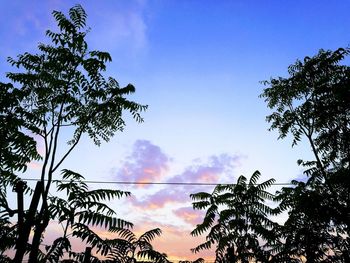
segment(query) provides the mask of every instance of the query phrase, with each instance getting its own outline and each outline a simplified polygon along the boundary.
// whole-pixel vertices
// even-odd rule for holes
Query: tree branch
[[[55,166],[52,170],[52,173],[56,171],[56,170],[66,158],[68,156],[78,143],[81,137],[82,133],[82,131],[81,131],[78,136],[78,137],[74,143],[71,147],[64,155],[61,159]]]

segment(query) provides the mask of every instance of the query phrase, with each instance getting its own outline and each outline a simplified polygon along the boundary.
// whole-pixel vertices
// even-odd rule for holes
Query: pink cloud
[[[240,159],[240,156],[231,156],[224,154],[217,156],[211,156],[207,162],[195,164],[186,168],[183,173],[174,176],[168,180],[168,183],[206,183],[213,184],[218,183],[225,173],[227,173],[232,168],[236,166]],[[130,199],[133,206],[137,208],[146,209],[159,209],[171,203],[190,203],[191,201],[189,195],[200,191],[211,191],[214,186],[210,185],[170,185],[152,194],[148,195],[144,198],[140,200],[135,198]]]
[[[191,207],[182,207],[184,208],[180,208],[174,211],[174,214],[186,222],[194,226],[202,222],[202,221],[204,217],[204,211],[196,210],[195,210]]]
[[[214,155],[210,157],[207,162],[203,163],[196,164],[188,167],[182,174],[175,176],[168,181],[171,182],[184,182],[205,183],[218,183],[221,178],[221,175],[230,169],[238,165],[241,157],[236,155],[232,156],[227,154],[222,154],[220,155]]]
[[[28,166],[28,168],[35,170],[41,170],[42,168],[42,164],[34,161],[30,162],[29,162],[27,166]]]
[[[158,209],[162,208],[168,204],[175,203],[183,203],[187,201],[190,202],[189,194],[187,194],[182,191],[178,191],[179,187],[173,188],[167,187],[151,195],[148,195],[145,199],[141,200],[138,200],[134,195],[133,197],[129,199],[134,207],[142,209]]]
[[[170,160],[168,156],[162,152],[161,148],[153,144],[149,141],[145,140],[137,140],[134,144],[132,152],[126,159],[122,165],[122,169],[118,171],[118,172],[115,176],[117,180],[129,181],[138,182],[150,182],[159,181],[166,174]]]

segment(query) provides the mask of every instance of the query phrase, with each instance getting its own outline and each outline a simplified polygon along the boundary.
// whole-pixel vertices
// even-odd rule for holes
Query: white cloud
[[[104,6],[102,10],[87,10],[88,14],[88,24],[93,29],[89,35],[93,48],[104,50],[109,52],[118,51],[119,55],[121,50],[125,53],[132,54],[140,52],[147,48],[147,27],[144,12],[145,4],[138,1],[130,1],[133,3],[125,6],[117,3]]]

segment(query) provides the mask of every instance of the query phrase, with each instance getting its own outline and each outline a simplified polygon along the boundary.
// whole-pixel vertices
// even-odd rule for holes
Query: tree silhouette
[[[305,57],[303,61],[298,60],[288,68],[289,78],[274,78],[263,83],[268,86],[261,95],[267,103],[268,107],[275,111],[266,118],[271,124],[270,130],[277,129],[279,133],[279,138],[284,138],[290,133],[293,137],[293,146],[298,144],[304,135],[310,145],[315,159],[307,161],[299,160],[298,163],[306,168],[305,173],[308,177],[306,184],[295,181],[296,187],[284,188],[278,196],[281,211],[288,211],[289,217],[282,232],[286,240],[284,252],[292,254],[302,254],[306,257],[308,262],[338,262],[350,262],[350,242],[349,238],[350,222],[350,185],[349,181],[350,163],[350,67],[341,62],[350,54],[350,49],[341,48],[334,51],[320,50],[315,57]]]
[[[195,260],[194,261],[184,260],[179,261],[179,263],[205,263],[205,260],[203,258],[199,258]]]
[[[4,216],[0,218],[0,241],[1,239],[0,248],[0,262],[12,262],[11,258],[4,253],[9,249],[15,246],[16,238],[16,231],[15,226],[12,226],[10,222],[6,216]]]
[[[316,56],[312,57],[305,57],[303,61],[298,60],[288,67],[289,78],[273,78],[269,81],[262,82],[268,86],[260,96],[264,98],[269,108],[276,110],[266,118],[271,124],[270,130],[278,129],[279,134],[279,138],[283,139],[290,133],[293,137],[293,146],[299,143],[303,135],[308,140],[315,158],[313,162],[303,163],[308,166],[315,165],[320,171],[320,176],[326,177],[326,168],[349,167],[350,157],[350,131],[349,122],[350,100],[350,67],[340,63],[350,53],[350,49],[345,49],[341,48],[334,51],[328,51],[320,50]]]
[[[118,238],[110,240],[109,239],[109,243],[112,247],[112,251],[108,254],[108,259],[114,261],[112,260],[122,263],[132,263],[141,262],[142,259],[150,260],[157,263],[167,263],[169,262],[166,257],[166,255],[159,252],[153,249],[151,242],[154,238],[161,235],[161,229],[157,228],[150,230],[144,233],[138,238],[131,230],[122,228],[116,228],[112,230],[118,235]]]
[[[11,178],[6,183],[17,178],[12,171],[22,169],[29,160],[38,159],[33,138],[35,136],[43,141],[44,146],[42,171],[40,177],[41,185],[41,202],[36,202],[40,207],[35,219],[26,214],[28,229],[32,228],[30,221],[34,223],[34,233],[30,247],[29,262],[38,262],[39,248],[45,229],[52,218],[49,211],[50,203],[49,193],[54,177],[63,162],[76,147],[84,134],[88,135],[98,146],[103,141],[107,141],[118,131],[122,131],[125,125],[122,115],[124,111],[129,111],[134,119],[138,122],[143,121],[139,113],[148,107],[126,99],[127,95],[134,92],[135,88],[130,84],[122,88],[114,78],[105,78],[102,73],[106,70],[106,63],[112,60],[108,52],[89,50],[85,38],[87,33],[86,26],[86,14],[82,6],[78,5],[70,9],[68,18],[62,12],[54,11],[53,15],[58,24],[59,32],[47,31],[46,35],[50,38],[52,44],[39,44],[37,54],[24,53],[15,59],[9,57],[8,61],[19,69],[17,73],[10,72],[5,75],[13,83],[1,84],[1,119],[5,124],[9,124],[9,128],[4,128],[1,124],[1,176],[7,176]],[[19,241],[14,262],[21,262],[23,257],[29,236],[29,232],[19,231]],[[72,136],[65,145],[59,135],[64,131],[66,136],[70,131]],[[9,131],[9,135],[4,136]]]
[[[319,192],[302,182],[293,181],[294,187],[284,187],[281,191],[277,193],[275,200],[280,202],[277,208],[277,213],[288,211],[288,218],[284,224],[280,229],[280,237],[284,241],[276,244],[275,249],[274,262],[282,262],[294,260],[302,256],[306,258],[308,262],[336,262],[337,255],[332,253],[335,251],[333,246],[334,242],[337,237],[332,227],[328,223],[327,209],[325,209],[327,200],[321,200],[325,197],[322,191]]]
[[[195,229],[190,233],[194,236],[198,236],[209,231],[206,237],[207,241],[191,250],[196,253],[204,249],[210,249],[215,243],[216,247],[216,257],[215,262],[219,263],[228,262],[248,262],[253,259],[265,262],[270,257],[266,247],[267,242],[276,238],[271,229],[276,225],[268,217],[273,211],[265,202],[265,200],[272,200],[273,196],[265,190],[274,183],[274,178],[259,184],[257,183],[261,173],[255,171],[248,182],[246,177],[241,176],[237,179],[237,183],[233,185],[219,185],[215,187],[212,194],[203,192],[192,194],[191,197],[195,201],[193,204],[194,209],[206,210],[206,214],[201,224],[197,225]],[[266,244],[260,244],[265,240]]]
[[[125,192],[118,190],[109,190],[105,189],[89,190],[87,185],[81,180],[85,179],[80,174],[67,170],[63,170],[62,175],[63,181],[55,181],[57,185],[57,191],[66,192],[67,198],[49,197],[50,203],[48,209],[52,217],[57,219],[64,229],[62,237],[57,238],[52,245],[46,247],[47,252],[43,257],[43,262],[57,262],[63,255],[64,251],[69,252],[71,248],[69,237],[77,238],[96,249],[96,253],[100,253],[103,256],[107,255],[112,249],[107,240],[100,237],[91,227],[101,227],[109,231],[117,227],[125,226],[132,227],[131,223],[123,220],[116,217],[116,212],[103,202],[124,196],[129,196],[130,192]]]
[[[0,238],[2,241],[0,245],[0,261],[5,261],[10,259],[3,253],[15,246],[18,232],[18,225],[14,225],[10,223],[9,218],[18,213],[18,209],[11,208],[7,200],[7,189],[14,188],[19,183],[19,179],[15,173],[26,172],[28,162],[32,160],[40,160],[40,156],[37,151],[36,147],[36,143],[34,139],[23,132],[23,129],[33,129],[32,125],[21,117],[24,113],[19,102],[23,98],[23,94],[19,91],[13,88],[11,84],[0,83],[0,179]],[[30,189],[23,184],[23,192],[27,194]]]

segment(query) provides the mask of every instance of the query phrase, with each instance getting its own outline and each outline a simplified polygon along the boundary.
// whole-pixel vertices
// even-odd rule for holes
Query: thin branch
[[[69,127],[74,126],[77,124],[73,122],[72,122],[68,124],[60,124],[60,127]]]
[[[81,130],[77,138],[74,143],[71,147],[64,155],[61,159],[55,166],[52,170],[52,173],[56,171],[56,170],[66,158],[68,156],[78,143],[81,137],[82,133],[82,132]]]
[[[44,163],[42,169],[41,180],[44,181],[45,179],[45,175],[46,169],[50,156],[52,147],[53,139],[53,132],[54,126],[52,126],[52,127],[49,132],[49,133],[46,133],[45,140],[45,156]],[[54,121],[54,109],[52,104],[52,125]],[[51,133],[50,136],[49,144],[48,145],[47,138],[49,134],[50,133]],[[46,130],[46,125],[45,127],[45,132]]]
[[[63,101],[60,108],[58,118],[58,122],[54,138],[52,155],[51,157],[51,161],[48,173],[48,180],[45,191],[44,192],[46,197],[50,187],[52,179],[52,175],[53,171],[52,170],[54,165],[56,152],[57,150],[58,140],[60,128],[61,115],[62,115],[64,105],[64,101]]]

